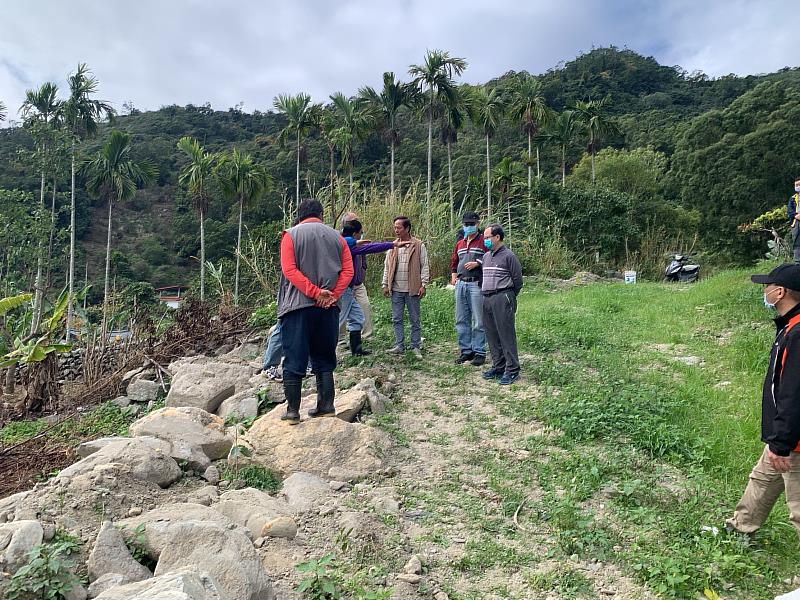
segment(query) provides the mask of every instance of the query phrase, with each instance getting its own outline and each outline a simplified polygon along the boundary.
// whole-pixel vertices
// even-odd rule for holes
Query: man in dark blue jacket
[[[800,265],[795,263],[780,265],[766,275],[753,275],[751,280],[764,285],[764,304],[778,313],[775,322],[777,331],[762,392],[762,415],[761,438],[765,445],[762,455],[751,472],[748,485],[732,516],[726,523],[727,530],[747,534],[753,533],[763,524],[781,493],[785,492],[792,524],[800,535],[800,439],[800,326]]]
[[[794,186],[795,193],[790,198],[787,205],[787,213],[790,223],[793,247],[793,257],[794,261],[800,263],[800,214],[798,214],[798,207],[800,204],[800,177],[795,179]]]

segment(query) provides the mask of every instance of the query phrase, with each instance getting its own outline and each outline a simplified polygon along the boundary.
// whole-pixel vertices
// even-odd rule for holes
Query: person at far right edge
[[[781,493],[785,492],[791,523],[800,535],[800,432],[800,326],[800,265],[794,263],[779,265],[767,275],[752,275],[753,283],[764,284],[764,305],[777,313],[775,320],[777,333],[772,348],[762,393],[762,416],[761,439],[765,444],[764,451],[750,474],[748,484],[731,518],[726,521],[726,529],[731,532],[749,535],[759,529],[768,516]]]
[[[515,315],[517,307],[517,297],[523,285],[522,270],[520,262],[511,250],[504,245],[504,230],[500,224],[491,224],[484,230],[484,244],[487,250],[483,257],[482,269],[483,322],[492,358],[492,368],[482,373],[482,377],[487,380],[499,380],[500,385],[509,385],[520,379],[520,372],[515,325]]]

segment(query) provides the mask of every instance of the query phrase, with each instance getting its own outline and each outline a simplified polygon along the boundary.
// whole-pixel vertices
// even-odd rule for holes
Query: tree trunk
[[[41,240],[38,242],[37,265],[37,271],[35,281],[34,311],[32,316],[31,333],[36,332],[40,323],[42,310],[43,298],[43,283],[42,279],[43,271],[43,250]],[[41,173],[40,192],[40,204],[43,209],[45,205],[44,197],[45,193],[45,173],[43,169]]]
[[[455,209],[454,204],[453,181],[451,151],[451,143],[448,139],[447,145],[448,167],[449,198],[450,212],[450,225],[451,231],[454,227],[455,220],[454,213]]]
[[[511,235],[512,221],[511,208],[510,199],[505,197],[507,212],[507,234],[510,239]]]
[[[243,199],[240,195],[239,204],[239,212],[238,229],[236,253],[235,281],[234,294],[234,305],[238,305],[239,276],[240,260],[240,249],[242,230]]]
[[[332,225],[335,229],[336,209],[336,178],[335,155],[335,147],[332,145],[329,146],[330,162],[330,192],[331,196],[330,203],[330,217]]]
[[[56,196],[57,194],[56,179],[54,175],[53,182],[53,192],[51,204],[51,224],[49,236],[46,266],[45,284],[44,289],[50,289],[50,279],[52,264],[52,257],[56,219]]]
[[[536,149],[536,154],[537,176],[537,180],[541,180],[540,163],[540,154],[539,147],[537,144]]]
[[[395,143],[393,138],[391,142],[390,159],[390,193],[392,201],[394,201],[395,195]]]
[[[5,378],[4,393],[7,395],[13,395],[15,392],[16,378],[16,364],[12,365],[5,370]]]
[[[487,176],[487,219],[491,219],[491,174],[490,165],[489,142],[489,136],[487,133],[485,137],[486,145],[486,154]]]
[[[529,225],[532,217],[532,168],[530,162],[532,146],[532,136],[530,132],[528,132],[528,178],[527,182],[528,196],[528,217]]]
[[[74,310],[73,306],[75,254],[75,243],[76,239],[75,230],[75,216],[76,211],[75,198],[75,146],[73,141],[72,149],[71,164],[71,197],[70,220],[70,250],[68,280],[68,292],[69,296],[68,300],[67,319],[66,326],[67,330],[66,337],[68,343],[71,338],[71,332]]]
[[[200,244],[201,242],[200,257],[201,266],[200,273],[201,284],[200,295],[200,299],[202,303],[204,301],[205,275],[205,241],[204,218],[204,211],[202,207],[200,209]]]
[[[590,139],[590,151],[591,163],[592,183],[595,184],[595,152],[593,139],[593,134],[591,134]]]
[[[354,183],[353,180],[353,169],[352,164],[349,168],[349,191],[348,204],[353,201],[352,200]]]
[[[108,222],[107,231],[107,242],[105,268],[103,305],[103,315],[101,331],[103,336],[102,343],[105,344],[106,335],[106,331],[108,320],[108,304],[110,273],[110,257],[111,247],[112,225],[112,207],[113,203],[111,198],[109,198]]]
[[[431,89],[431,94],[429,106],[428,140],[427,165],[427,175],[426,198],[426,203],[430,206],[431,197],[432,175],[432,133],[433,111],[433,93]]]
[[[299,205],[300,183],[300,133],[298,129],[297,135],[296,152],[297,152],[296,165],[296,189],[295,206]]]
[[[565,146],[562,146],[562,188],[566,187],[565,186],[566,166],[565,151]]]

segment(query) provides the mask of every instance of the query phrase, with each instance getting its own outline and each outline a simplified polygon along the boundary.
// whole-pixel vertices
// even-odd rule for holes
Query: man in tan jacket
[[[396,248],[388,252],[385,261],[382,282],[383,295],[392,299],[392,319],[395,336],[395,346],[388,352],[392,354],[401,354],[405,352],[404,309],[407,308],[411,327],[411,349],[416,358],[422,359],[421,347],[420,300],[425,295],[430,275],[427,249],[422,241],[411,236],[411,220],[404,216],[399,216],[394,219],[393,226],[398,242],[411,241],[409,246]]]

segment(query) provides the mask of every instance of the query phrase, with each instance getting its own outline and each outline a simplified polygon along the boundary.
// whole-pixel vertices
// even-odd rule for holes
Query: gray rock
[[[248,381],[253,372],[249,365],[218,361],[208,361],[189,364],[183,364],[178,367],[172,381],[166,400],[166,407],[192,407],[201,408],[211,413],[215,412],[223,401],[234,394],[237,389],[245,389]]]
[[[149,558],[157,560],[167,542],[171,528],[185,521],[197,521],[206,522],[224,527],[234,526],[234,522],[230,519],[216,510],[199,504],[189,503],[175,503],[160,506],[141,515],[121,520],[116,523],[126,537],[132,536],[137,527],[144,523],[143,548]]]
[[[386,407],[390,402],[389,398],[377,390],[375,380],[371,378],[365,378],[354,387],[363,391],[367,394],[370,411],[374,414],[382,414],[386,412]]]
[[[138,479],[151,482],[165,488],[181,477],[180,467],[170,456],[170,445],[161,440],[151,437],[139,437],[137,438],[104,438],[95,441],[98,449],[91,451],[90,443],[85,444],[83,452],[89,452],[88,456],[61,471],[55,481],[63,480],[90,472],[98,466],[117,463],[129,467],[132,475]]]
[[[97,600],[238,600],[221,592],[215,581],[206,573],[187,568],[162,575],[145,581],[116,586],[109,589],[96,596]]]
[[[220,475],[219,470],[215,465],[211,465],[204,471],[202,476],[206,481],[212,485],[217,485],[220,480]]]
[[[75,584],[71,589],[62,593],[63,600],[86,600],[88,596],[87,590],[83,585],[79,584]]]
[[[291,515],[292,509],[288,504],[261,491],[253,488],[227,491],[221,495],[218,503],[213,508],[234,522],[246,528],[249,536],[254,540],[260,537],[293,537],[296,533],[296,525],[293,520],[289,523],[285,520],[277,521],[282,517],[287,517]],[[290,533],[293,525],[294,532]]]
[[[422,574],[422,563],[420,559],[417,555],[413,555],[408,561],[404,567],[402,572],[409,574]]]
[[[231,418],[242,420],[252,418],[258,416],[258,401],[253,395],[252,390],[245,390],[223,401],[216,413],[220,417],[224,420]]]
[[[114,573],[124,575],[130,582],[136,582],[152,577],[152,573],[132,557],[120,533],[110,521],[104,521],[101,526],[92,551],[87,561],[87,568],[90,581],[94,581],[103,575]]]
[[[155,572],[156,576],[187,567],[206,572],[216,583],[221,592],[238,600],[274,600],[275,596],[271,581],[263,567],[250,539],[239,529],[230,530],[212,523],[193,521],[185,521],[174,526],[170,530],[166,544],[159,558]]]
[[[43,542],[43,529],[37,520],[16,520],[12,522],[0,525],[0,535],[7,537],[4,533],[11,532],[11,537],[0,556],[5,565],[4,570],[13,574],[21,567],[27,563],[29,550]]]
[[[186,461],[188,467],[203,472],[210,464],[211,460],[225,458],[233,444],[234,438],[226,429],[223,419],[202,409],[189,407],[166,407],[148,414],[135,422],[128,428],[133,437],[148,436],[158,438],[171,444],[170,455],[177,460]]]
[[[129,384],[126,390],[126,394],[132,402],[145,403],[152,401],[156,401],[162,389],[160,383],[143,379],[138,379]]]
[[[132,582],[128,578],[123,575],[116,573],[108,573],[97,578],[94,582],[89,585],[88,592],[88,598],[95,598],[105,591],[114,587],[127,584]]]
[[[298,472],[291,475],[283,481],[281,494],[292,508],[296,512],[306,512],[318,505],[326,498],[330,491],[330,487],[326,481],[315,475],[303,472]]]
[[[119,396],[112,400],[113,404],[121,408],[125,408],[129,406],[132,400],[127,396]]]
[[[342,480],[368,475],[381,469],[383,465],[379,455],[381,448],[388,448],[390,444],[386,433],[375,428],[349,423],[337,418],[311,419],[293,427],[268,414],[257,420],[244,436],[244,441],[254,450],[251,460],[284,474],[306,472],[326,477],[333,467],[337,467],[335,479]],[[277,410],[286,410],[282,406]]]
[[[200,488],[188,496],[188,502],[199,504],[206,506],[210,506],[218,498],[219,494],[218,487],[211,485]]]

